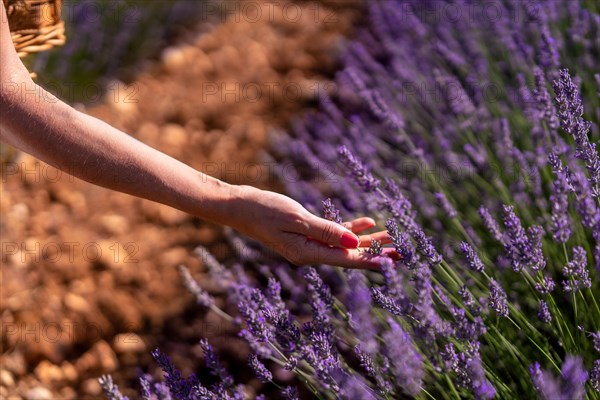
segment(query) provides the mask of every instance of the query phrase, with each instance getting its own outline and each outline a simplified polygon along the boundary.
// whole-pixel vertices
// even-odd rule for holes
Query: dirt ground
[[[0,371],[0,399],[101,398],[97,377],[110,372],[119,386],[134,387],[141,370],[160,376],[149,353],[159,345],[186,374],[197,371],[203,360],[197,340],[205,336],[219,349],[225,365],[244,365],[246,348],[233,329],[215,315],[200,310],[183,287],[176,266],[186,264],[202,285],[224,303],[223,295],[207,277],[204,267],[192,251],[199,245],[206,246],[222,258],[228,255],[221,227],[211,225],[173,209],[87,184],[22,154],[12,162],[3,164],[0,188],[0,230],[2,249],[0,312],[2,327]],[[361,13],[356,3],[346,0],[342,7],[320,4],[274,2],[262,6],[262,17],[258,20],[250,8],[241,8],[208,33],[190,35],[163,51],[161,59],[129,85],[114,84],[101,103],[85,110],[195,168],[234,183],[242,183],[277,189],[277,183],[266,165],[260,165],[270,129],[286,126],[290,119],[315,103],[315,93],[335,71],[335,57],[341,47],[343,36],[349,34]],[[246,368],[237,367],[237,377],[258,389],[261,385],[249,376]]]

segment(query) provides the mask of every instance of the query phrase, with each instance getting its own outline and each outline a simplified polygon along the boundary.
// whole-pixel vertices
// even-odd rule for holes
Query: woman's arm
[[[0,140],[9,144],[59,169],[97,185],[168,205],[211,222],[228,225],[266,244],[296,264],[325,263],[349,267],[376,267],[377,263],[355,250],[345,249],[358,247],[359,238],[347,229],[339,225],[312,215],[298,203],[282,195],[246,186],[231,185],[201,173],[182,163],[146,145],[100,120],[75,110],[34,83],[18,57],[11,42],[4,6],[2,10],[2,24],[0,34],[0,57]],[[361,219],[347,226],[357,232],[375,225],[370,219]],[[386,235],[379,233],[375,237],[386,240]]]

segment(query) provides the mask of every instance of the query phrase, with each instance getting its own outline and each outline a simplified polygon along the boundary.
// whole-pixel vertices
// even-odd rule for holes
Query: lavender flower
[[[590,185],[583,172],[584,171],[577,170],[570,175],[570,179],[572,190],[576,197],[576,208],[582,220],[582,225],[595,231],[598,223],[600,223],[600,211],[596,204],[596,202],[591,192]]]
[[[581,357],[571,355],[567,355],[562,365],[560,382],[554,378],[551,374],[541,369],[539,363],[534,363],[530,368],[530,372],[533,384],[539,397],[543,400],[581,400],[585,398],[585,383],[588,377],[587,373],[584,369]]]
[[[571,234],[571,220],[568,213],[568,209],[569,205],[568,200],[569,186],[567,175],[559,158],[554,153],[550,153],[549,157],[549,161],[557,180],[553,184],[553,193],[550,197],[550,201],[552,208],[552,212],[550,226],[550,230],[553,235],[553,239],[558,243],[562,244],[567,242]]]
[[[541,400],[550,400],[559,399],[560,393],[560,388],[559,384],[555,378],[550,374],[542,370],[539,363],[535,362],[529,369],[533,385],[538,395]]]
[[[414,238],[418,250],[424,255],[430,266],[434,266],[438,264],[442,261],[442,257],[437,251],[433,245],[431,239],[420,229],[415,233]]]
[[[377,325],[371,313],[371,295],[364,276],[361,272],[354,270],[348,273],[348,292],[346,304],[350,315],[350,324],[354,331],[357,339],[362,343],[366,351],[370,353],[375,353],[378,348],[376,337],[378,333],[377,329]]]
[[[541,35],[540,58],[540,62],[543,67],[548,68],[554,68],[558,67],[559,63],[559,58],[558,47],[555,40],[552,35],[547,25],[543,25]]]
[[[485,334],[487,330],[481,317],[475,317],[474,321],[470,322],[467,317],[464,309],[457,307],[453,307],[452,313],[455,320],[453,326],[455,335],[458,340],[475,341]]]
[[[381,395],[386,396],[392,391],[392,384],[385,376],[381,367],[374,362],[372,355],[362,350],[361,345],[356,345],[354,351],[358,358],[361,366],[364,369],[368,376],[376,381],[378,390]]]
[[[281,391],[282,397],[283,395],[286,400],[298,400],[299,398],[298,389],[295,387],[287,386]]]
[[[540,293],[544,295],[551,293],[554,289],[555,287],[555,283],[553,279],[549,276],[544,276],[541,282],[536,282],[534,286],[536,290]]]
[[[453,343],[448,343],[442,353],[442,357],[445,363],[446,368],[454,373],[457,386],[469,388],[476,399],[490,399],[495,397],[496,391],[490,382],[486,379],[479,352],[480,342],[469,342],[464,353],[456,353]]]
[[[538,314],[537,314],[539,319],[543,322],[549,324],[552,320],[552,316],[550,312],[547,304],[544,300],[540,300],[539,303]]]
[[[141,395],[144,400],[150,400],[151,394],[152,396],[151,390],[150,383],[152,380],[151,376],[147,375],[145,375],[139,378],[141,389]]]
[[[214,304],[214,300],[212,296],[202,289],[200,287],[198,283],[191,275],[188,269],[184,266],[180,264],[179,269],[180,273],[182,276],[184,284],[189,291],[196,297],[197,304],[209,308]]]
[[[372,297],[375,304],[384,309],[395,315],[400,316],[405,314],[404,310],[397,304],[395,300],[384,294],[383,294],[379,288],[372,287],[371,290]]]
[[[590,382],[592,387],[596,392],[600,392],[600,359],[598,359],[594,361],[594,365],[591,371],[590,372]]]
[[[576,292],[584,288],[590,288],[592,283],[587,268],[587,256],[586,251],[581,247],[577,246],[573,248],[573,258],[563,269],[563,275],[569,279],[562,282],[565,291],[570,292]]]
[[[576,144],[576,156],[584,161],[589,174],[589,181],[592,187],[592,193],[593,197],[600,197],[600,162],[595,144],[590,142],[588,137],[588,133],[590,129],[590,123],[583,120],[583,107],[578,87],[572,80],[568,70],[563,69],[559,71],[559,78],[553,82],[553,86],[556,93],[556,100],[561,126],[565,132],[573,136]]]
[[[593,341],[594,349],[598,352],[600,352],[600,331],[591,334]]]
[[[381,241],[375,240],[373,239],[369,247],[366,251],[368,253],[372,255],[381,255],[383,251],[383,249]]]
[[[534,95],[541,114],[552,131],[556,130],[559,126],[559,122],[556,115],[556,111],[552,102],[552,99],[547,89],[543,71],[535,66],[534,71],[535,84]]]
[[[400,256],[403,262],[409,269],[413,269],[415,267],[416,257],[416,250],[408,234],[404,232],[400,232],[396,223],[393,219],[387,219],[386,224],[387,232],[391,239],[396,251]]]
[[[379,204],[388,211],[401,227],[409,232],[414,232],[416,228],[415,217],[415,212],[409,199],[404,196],[396,183],[391,178],[385,178],[385,188],[389,195],[378,197]]]
[[[322,202],[323,206],[324,214],[324,218],[331,221],[335,222],[339,224],[342,224],[343,220],[340,216],[340,212],[335,206],[329,198]]]
[[[207,339],[203,339],[199,342],[203,351],[205,359],[205,363],[208,368],[213,376],[217,377],[225,388],[231,388],[234,384],[234,380],[230,373],[221,365],[215,352],[213,347],[209,344]]]
[[[340,365],[339,356],[332,341],[332,332],[326,330],[321,327],[309,325],[307,333],[308,339],[308,343],[302,350],[304,359],[315,369],[316,377],[323,386],[336,392],[340,389],[334,377],[340,372]]]
[[[412,306],[409,298],[404,287],[403,276],[394,263],[388,258],[383,258],[381,261],[381,273],[383,273],[385,285],[384,290],[385,294],[395,300],[400,307],[407,313],[411,310]]]
[[[361,92],[361,94],[365,100],[373,114],[383,122],[385,126],[394,131],[402,131],[404,128],[404,122],[399,115],[399,114],[392,111],[383,97],[382,97],[380,92],[373,90],[366,90]]]
[[[504,222],[506,229],[506,236],[508,239],[505,245],[505,250],[511,262],[515,272],[521,272],[527,263],[527,258],[530,252],[531,248],[530,244],[520,220],[516,215],[512,206],[504,206]]]
[[[461,297],[461,299],[464,305],[475,315],[479,315],[480,311],[481,311],[479,306],[475,303],[475,299],[471,293],[466,285],[462,285],[458,292],[458,293]]]
[[[265,366],[262,362],[258,360],[256,354],[251,354],[249,357],[249,364],[255,373],[258,379],[262,382],[266,383],[272,381],[273,378],[272,374]]]
[[[409,335],[396,323],[391,319],[387,321],[390,325],[390,330],[383,334],[383,338],[386,344],[386,353],[392,364],[392,372],[403,389],[411,396],[415,396],[421,391],[422,381],[424,374],[422,358],[415,348]]]
[[[561,370],[561,377],[563,382],[561,390],[563,398],[577,400],[585,398],[585,383],[587,380],[588,375],[584,368],[582,359],[583,358],[569,355],[564,360]]]
[[[521,272],[524,268],[529,267],[535,272],[545,267],[545,261],[541,247],[541,240],[543,231],[540,227],[532,226],[527,233],[522,226],[520,220],[516,215],[512,206],[504,206],[504,223],[506,227],[505,235],[506,239],[504,244],[505,248],[505,252],[511,262],[512,267],[515,272]]]
[[[242,298],[238,304],[238,308],[248,328],[243,330],[239,333],[245,337],[252,338],[260,342],[268,342],[273,335],[271,327],[266,324],[266,318],[264,314],[261,310],[265,307],[262,294],[258,289],[252,289],[248,288],[240,291]]]
[[[313,322],[320,326],[324,326],[328,324],[330,319],[330,313],[333,303],[333,299],[329,287],[323,283],[323,281],[318,273],[314,268],[311,267],[306,269],[304,277],[308,283],[308,289],[311,295],[310,305],[313,311]]]
[[[495,311],[497,315],[503,317],[507,317],[509,313],[507,300],[506,295],[504,291],[498,283],[494,279],[490,279],[490,293],[488,299],[488,304],[491,309]]]
[[[360,160],[355,157],[346,146],[341,146],[338,150],[338,154],[342,162],[347,169],[349,174],[362,189],[367,192],[371,192],[377,189],[380,185],[379,180],[375,179]]]
[[[158,349],[155,349],[152,354],[157,363],[163,371],[165,377],[165,381],[168,386],[171,393],[176,399],[187,400],[190,395],[194,390],[193,385],[184,378],[182,377],[180,372],[171,362],[169,357],[165,355]]]
[[[502,243],[504,242],[504,237],[502,233],[499,225],[495,219],[493,218],[488,209],[483,206],[479,208],[479,213],[484,225],[492,235],[494,239]]]
[[[122,395],[119,391],[118,386],[114,384],[111,375],[104,375],[99,378],[99,382],[104,392],[106,397],[110,400],[128,400],[128,397]]]
[[[450,203],[445,194],[441,193],[437,192],[439,193],[435,193],[435,197],[440,204],[443,210],[447,217],[451,219],[457,217],[457,212],[455,208]]]
[[[470,244],[465,242],[461,242],[460,246],[463,253],[467,259],[467,260],[472,271],[481,272],[484,270],[484,266],[479,257],[475,252]]]

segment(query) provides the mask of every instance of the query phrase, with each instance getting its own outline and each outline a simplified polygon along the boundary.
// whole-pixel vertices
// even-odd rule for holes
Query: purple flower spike
[[[435,197],[439,203],[447,217],[451,219],[457,217],[457,214],[458,215],[456,210],[449,201],[445,194],[441,193],[437,192],[439,193],[435,193]]]
[[[560,394],[560,387],[558,382],[552,375],[547,372],[542,370],[539,363],[535,362],[529,369],[533,385],[538,395],[541,400],[548,400],[561,399]]]
[[[273,377],[272,374],[266,367],[258,358],[255,354],[249,354],[249,364],[255,373],[257,377],[261,382],[266,383],[272,381]]]
[[[99,378],[99,382],[103,390],[106,397],[110,400],[128,400],[128,397],[122,395],[119,390],[117,385],[114,384],[111,375],[104,375]]]
[[[424,255],[430,266],[434,266],[438,264],[442,261],[442,257],[437,251],[433,245],[431,239],[420,229],[414,234],[414,239],[417,245],[417,249]]]
[[[563,363],[561,370],[561,377],[560,382],[547,371],[542,370],[538,362],[534,363],[529,369],[534,387],[539,397],[543,400],[582,400],[586,397],[585,386],[588,376],[584,368],[582,358],[578,356],[567,355]]]
[[[313,311],[313,323],[319,326],[324,326],[328,324],[330,319],[330,314],[333,304],[333,298],[330,289],[323,281],[321,277],[315,268],[310,267],[306,269],[304,276],[308,284],[308,289],[311,295],[310,305]]]
[[[511,263],[512,267],[515,272],[520,272],[525,268],[531,268],[535,273],[545,267],[546,262],[543,256],[541,240],[543,235],[543,228],[536,226],[530,227],[528,231],[525,231],[518,216],[516,215],[512,206],[504,206],[504,222],[506,229],[505,236],[506,238],[504,244],[505,252]]]
[[[294,387],[288,386],[283,389],[281,394],[283,395],[286,400],[298,400],[299,398],[298,388]]]
[[[363,344],[365,351],[372,354],[376,352],[378,348],[376,337],[378,333],[376,324],[371,312],[371,294],[366,282],[364,274],[356,269],[348,273],[348,294],[346,303],[350,316],[350,323],[359,342]]]
[[[404,264],[410,269],[415,268],[416,260],[416,250],[408,234],[404,232],[400,232],[394,219],[388,219],[386,222],[387,231],[394,245],[395,249],[401,257]]]
[[[541,44],[540,47],[540,64],[544,67],[549,69],[552,68],[557,68],[559,65],[559,55],[558,48],[556,40],[552,35],[547,25],[542,26]]]
[[[594,365],[591,371],[590,372],[590,382],[592,386],[592,387],[596,392],[600,392],[600,359],[598,359],[594,361]]]
[[[555,286],[555,283],[553,279],[549,276],[544,276],[542,282],[539,282],[535,283],[535,290],[544,295],[546,295],[550,293],[554,290]]]
[[[567,172],[556,154],[550,153],[549,158],[549,162],[557,179],[553,182],[553,192],[550,198],[550,202],[552,209],[550,227],[554,240],[558,243],[562,244],[567,242],[571,234],[571,220],[569,216],[569,209],[568,194],[570,190],[570,185],[568,179]]]
[[[459,289],[458,294],[460,295],[464,305],[470,310],[473,315],[479,315],[481,311],[481,307],[477,304],[474,297],[468,289],[468,288],[465,284]]]
[[[543,71],[539,68],[535,67],[534,70],[535,86],[534,95],[540,112],[547,123],[549,128],[554,131],[559,127],[559,123],[553,103],[552,104],[552,99],[547,89]]]
[[[495,397],[496,391],[492,384],[485,378],[485,373],[479,352],[480,342],[469,342],[464,353],[456,353],[453,343],[448,343],[442,353],[442,357],[444,361],[446,368],[451,371],[456,375],[455,380],[458,387],[465,387],[470,389],[476,399],[491,399]]]
[[[371,173],[367,169],[362,162],[351,153],[346,146],[341,146],[338,150],[338,154],[342,162],[347,169],[350,176],[354,179],[358,186],[366,192],[374,192],[380,185],[380,181],[373,177]]]
[[[361,367],[366,371],[367,375],[375,380],[377,384],[378,390],[385,397],[392,389],[392,384],[386,377],[383,373],[382,368],[375,364],[372,356],[361,349],[360,345],[357,345],[354,350],[360,362]]]
[[[577,246],[573,248],[573,258],[563,269],[563,275],[569,279],[562,282],[565,291],[570,292],[576,292],[584,288],[590,288],[592,283],[587,268],[587,256],[586,251],[581,247]]]
[[[600,197],[600,162],[595,143],[591,143],[588,137],[591,124],[583,119],[583,113],[584,111],[579,89],[573,81],[567,69],[563,69],[559,71],[559,78],[552,83],[556,94],[556,102],[561,126],[566,133],[570,135],[575,139],[576,147],[576,157],[580,158],[585,164],[589,174],[589,180],[591,187],[593,197]]]
[[[398,305],[394,299],[382,293],[380,289],[372,287],[371,290],[372,297],[375,304],[393,314],[399,316],[405,315],[405,310],[399,305]]]
[[[392,364],[392,371],[398,382],[409,395],[415,396],[421,391],[422,381],[424,374],[422,358],[415,348],[409,335],[397,323],[390,319],[388,321],[390,325],[390,330],[383,334],[383,338],[386,344],[386,349],[387,355]]]
[[[472,271],[481,272],[484,270],[484,266],[478,255],[476,254],[471,245],[463,241],[460,246],[461,250],[467,259],[467,260]]]
[[[214,303],[213,297],[203,290],[195,279],[191,275],[189,270],[184,266],[180,264],[179,268],[184,284],[190,293],[191,292],[196,298],[196,302],[200,305],[207,308],[211,307]]]
[[[171,393],[176,399],[187,400],[194,389],[186,379],[182,377],[180,372],[171,362],[169,357],[165,355],[157,348],[152,354],[156,362],[163,371],[165,377],[165,381],[168,386]]]
[[[324,218],[331,221],[341,224],[343,222],[341,217],[340,216],[340,212],[335,206],[332,202],[330,198],[328,198],[322,202],[323,206],[324,214]]]
[[[491,279],[490,286],[490,294],[488,300],[488,304],[490,308],[496,312],[498,316],[507,317],[509,313],[507,299],[506,295],[504,291],[498,283],[493,279]]]
[[[600,352],[600,331],[593,333],[591,335],[593,341],[594,349],[598,352]]]
[[[492,235],[494,239],[502,243],[504,242],[504,238],[498,223],[491,214],[488,209],[483,206],[479,208],[479,214],[482,220],[484,225]]]
[[[205,364],[209,369],[212,375],[219,378],[224,387],[228,388],[234,386],[234,380],[230,373],[221,365],[215,352],[213,346],[209,344],[207,339],[203,339],[199,342],[205,357]]]
[[[585,390],[585,383],[587,380],[588,375],[584,368],[582,357],[572,356],[567,356],[561,368],[561,377],[563,381],[562,390],[563,399],[568,399],[577,400],[584,399],[586,395]]]
[[[552,316],[550,312],[547,304],[544,300],[540,300],[539,305],[538,314],[537,314],[539,319],[543,322],[549,324],[552,320]]]

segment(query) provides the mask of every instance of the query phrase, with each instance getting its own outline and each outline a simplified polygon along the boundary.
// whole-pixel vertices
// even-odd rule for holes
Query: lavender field
[[[235,323],[252,350],[248,362],[258,378],[285,398],[354,399],[493,399],[600,399],[600,163],[598,153],[600,110],[600,20],[597,3],[578,1],[527,2],[510,0],[487,2],[381,0],[368,2],[368,20],[345,49],[333,92],[320,94],[319,108],[294,123],[294,130],[274,135],[271,157],[281,165],[281,179],[288,193],[308,208],[338,222],[360,215],[372,216],[390,234],[399,262],[381,256],[381,271],[347,270],[326,266],[296,268],[232,233],[231,240],[239,251],[238,264],[223,266],[203,247],[196,250],[239,312],[231,316],[220,308],[184,266],[180,270],[187,287],[197,297],[198,307],[208,308]],[[143,376],[141,396],[150,399],[244,399],[246,391],[220,363],[209,342],[200,342],[213,377],[183,376],[159,348],[152,354],[164,372],[164,381]],[[297,386],[281,386],[276,377],[282,369],[295,373]],[[101,380],[109,399],[122,398],[108,375]],[[370,253],[381,254],[381,243],[371,243]]]

